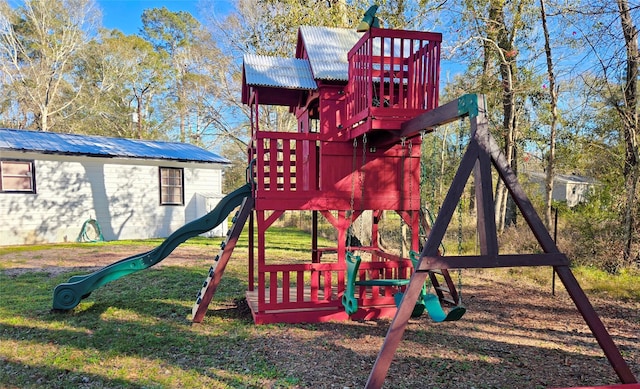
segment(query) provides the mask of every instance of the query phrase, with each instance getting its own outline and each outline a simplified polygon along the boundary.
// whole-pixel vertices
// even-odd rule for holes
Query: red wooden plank
[[[389,71],[389,94],[389,105],[392,107],[396,107],[397,105],[396,89],[401,89],[401,83],[398,83],[396,88],[395,78],[396,54],[396,45],[395,38],[391,38],[390,43]]]
[[[315,141],[322,140],[322,135],[318,133],[308,133],[286,132],[260,131],[255,134],[255,139],[263,140],[264,139],[283,139],[302,140]]]
[[[378,88],[379,90],[377,95],[378,99],[378,105],[383,108],[384,104],[384,100],[385,96],[384,89],[384,61],[380,58],[376,58],[377,62],[377,66],[379,66],[379,70],[378,79],[379,77]],[[378,39],[380,46],[380,50],[381,54],[385,55],[385,39]],[[372,57],[372,64],[373,62],[374,56],[370,56]],[[372,80],[373,83],[373,78]],[[373,73],[372,76],[373,77]]]
[[[304,271],[312,272],[325,271],[334,271],[343,270],[344,266],[337,263],[292,263],[288,264],[269,264],[265,265],[260,269],[263,271],[281,272],[288,271]]]
[[[323,299],[326,300],[330,300],[331,298],[333,285],[332,282],[332,272],[326,271],[321,273],[324,279],[324,284]]]
[[[311,273],[310,287],[310,291],[311,301],[316,302],[318,299],[318,291],[320,283],[320,273],[319,271],[315,271]]]
[[[267,170],[271,173],[267,181],[271,190],[276,190],[277,186],[277,181],[278,161],[277,140],[273,139],[265,139],[268,143],[268,162],[269,162]]]
[[[407,77],[405,73],[405,66],[404,61],[400,61],[399,80],[399,108],[407,108],[407,104],[405,92],[406,92],[405,87],[405,80]],[[405,48],[405,39],[399,39],[400,45],[400,55],[403,56]]]
[[[261,271],[260,270],[260,266],[257,267],[259,268],[258,275],[258,307],[260,311],[262,305],[264,305],[266,301],[266,297],[265,292],[266,294],[265,273]],[[260,249],[258,255],[260,256]]]
[[[304,153],[305,149],[304,145],[309,143],[309,142],[298,140],[292,143],[294,148],[293,158],[295,158],[294,164],[292,165],[291,174],[295,177],[294,184],[294,191],[303,191],[306,186],[308,189],[308,185],[305,181],[305,160],[306,158]],[[308,150],[307,153],[308,156]]]
[[[290,140],[282,140],[283,144],[282,160],[283,164],[282,163],[283,174],[282,172],[283,180],[283,190],[289,192],[293,190],[292,186],[293,186],[291,178],[292,166],[291,162],[291,157]]]
[[[264,158],[265,152],[264,147],[264,143],[261,139],[256,142],[257,163],[256,170],[257,179],[256,177],[257,186],[257,190],[260,191],[265,189],[265,180],[264,175],[265,171],[264,164]]]

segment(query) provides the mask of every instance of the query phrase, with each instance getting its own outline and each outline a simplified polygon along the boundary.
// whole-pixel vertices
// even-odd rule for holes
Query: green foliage
[[[157,139],[166,138],[168,127],[163,112],[164,96],[168,90],[166,84],[172,75],[166,63],[166,53],[155,51],[151,43],[135,35],[124,36],[120,31],[101,31],[100,41],[94,41],[90,43],[78,71],[86,81],[86,86],[82,93],[81,106],[73,108],[77,117],[82,117],[86,120],[78,122],[69,122],[68,132],[92,134],[130,138]]]
[[[596,187],[593,193],[589,195],[587,201],[570,210],[566,209],[561,210],[561,214],[566,217],[566,225],[562,230],[562,234],[566,235],[568,239],[567,245],[574,263],[581,265],[595,267],[613,273],[617,272],[623,267],[622,248],[623,237],[619,209],[621,202],[617,196],[618,192],[605,184]]]

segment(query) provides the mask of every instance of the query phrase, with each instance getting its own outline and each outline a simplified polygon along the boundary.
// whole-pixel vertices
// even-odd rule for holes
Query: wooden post
[[[594,309],[569,268],[569,261],[559,250],[517,180],[515,175],[488,129],[484,99],[467,95],[463,98],[420,116],[403,125],[404,135],[410,136],[412,132],[450,122],[459,117],[469,116],[471,123],[471,139],[454,179],[422,252],[418,265],[399,308],[392,322],[367,382],[366,388],[376,389],[381,387],[406,327],[413,307],[429,270],[454,268],[536,266],[547,265],[553,266],[621,381],[625,383],[637,383],[635,378]],[[498,255],[497,236],[493,214],[489,160],[497,170],[545,254],[519,255]],[[472,170],[475,174],[476,196],[478,207],[478,224],[481,252],[481,256],[468,256],[446,257],[439,256],[438,249]],[[457,113],[452,118],[454,106],[458,107]]]

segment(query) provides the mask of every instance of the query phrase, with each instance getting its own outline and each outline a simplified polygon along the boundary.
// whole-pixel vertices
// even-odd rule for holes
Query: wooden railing
[[[318,160],[317,144],[319,139],[319,134],[274,132],[256,132],[254,139],[254,144],[256,159],[255,165],[256,189],[259,193],[272,192],[292,193],[318,190],[318,177],[316,172]]]
[[[416,115],[416,111],[430,110],[438,106],[438,90],[441,34],[437,33],[371,28],[348,53],[349,65],[349,79],[346,96],[346,128],[356,127],[371,117],[381,118],[388,117],[405,117],[410,118]]]
[[[276,264],[259,266],[258,275],[258,306],[260,312],[292,309],[304,309],[341,308],[342,304],[341,297],[345,290],[346,268],[342,263],[324,263]],[[408,279],[412,272],[412,265],[410,260],[388,260],[378,256],[384,260],[365,261],[361,263],[356,281],[362,281],[376,279]],[[394,304],[393,294],[398,291],[398,287],[390,286],[357,286],[356,291],[360,306],[365,307]],[[388,256],[382,252],[383,257]],[[378,251],[375,255],[382,254]]]
[[[294,309],[306,309],[326,307],[341,307],[341,294],[344,289],[344,267],[334,263],[311,263],[309,264],[299,264],[265,265],[260,267],[258,277],[258,306],[260,311]],[[341,288],[339,280],[343,280]],[[267,288],[259,287],[264,284]]]

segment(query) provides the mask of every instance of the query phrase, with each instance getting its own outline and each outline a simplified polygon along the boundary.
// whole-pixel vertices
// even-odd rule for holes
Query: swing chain
[[[353,143],[352,173],[351,178],[351,188],[350,205],[349,222],[349,226],[347,232],[347,250],[351,251],[352,233],[352,216],[354,212],[355,190],[355,174],[357,162],[357,147],[358,145],[357,138],[354,138]]]
[[[362,141],[363,143],[362,163],[361,165],[360,184],[361,182],[362,191],[363,197],[362,195],[361,202],[364,198],[364,192],[365,172],[366,156],[367,138],[367,134],[365,133],[364,132]]]
[[[365,168],[366,162],[367,140],[367,134],[364,132],[362,140],[362,161],[360,171],[360,182],[361,190],[360,209],[363,213],[365,205],[364,201],[365,197]],[[360,226],[363,227],[363,221],[361,218]],[[365,244],[365,241],[360,243]]]

